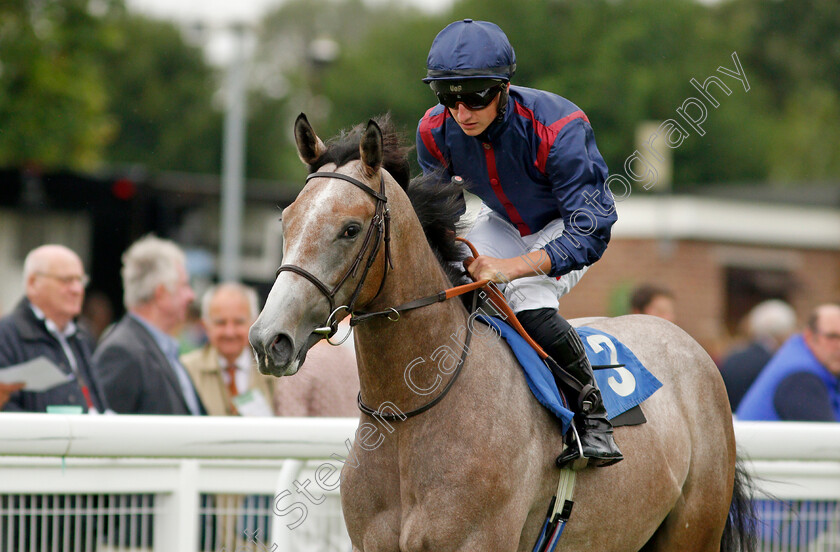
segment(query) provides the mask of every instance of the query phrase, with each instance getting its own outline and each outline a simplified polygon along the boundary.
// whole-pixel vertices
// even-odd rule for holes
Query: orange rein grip
[[[474,246],[466,239],[462,237],[457,237],[456,235],[455,240],[463,243],[467,245],[471,252],[473,256],[474,257],[480,256],[479,255],[479,254]]]
[[[490,293],[490,299],[493,306],[507,316],[507,321],[526,341],[537,353],[543,359],[547,358],[548,354],[531,338],[522,326],[512,309],[503,295],[492,281],[485,279],[480,281],[446,290],[446,298],[448,299],[479,288],[486,286]],[[469,266],[473,259],[479,255],[473,244],[464,238],[460,237],[454,239],[467,245],[474,257],[465,259],[465,266]]]
[[[491,296],[490,300],[494,307],[507,316],[506,322],[514,328],[538,354],[542,360],[549,356],[529,335],[521,324],[502,293],[498,289],[492,281],[487,287],[490,292]]]
[[[447,300],[452,298],[486,286],[491,283],[490,280],[485,279],[479,281],[466,284],[445,290],[446,298]]]

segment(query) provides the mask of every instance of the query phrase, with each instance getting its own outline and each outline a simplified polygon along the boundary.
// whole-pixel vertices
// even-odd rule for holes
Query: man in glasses
[[[0,401],[6,398],[5,404],[0,404],[4,411],[45,412],[50,405],[79,406],[85,411],[105,412],[104,394],[92,368],[91,338],[75,323],[81,310],[88,278],[78,255],[65,246],[51,244],[41,246],[31,251],[24,260],[23,273],[25,296],[10,314],[0,320],[0,370],[42,357],[48,359],[66,374],[67,382],[45,391],[37,392],[28,391],[18,384],[0,384]]]
[[[788,421],[840,421],[840,303],[828,303],[816,307],[809,317],[805,328],[782,345],[761,372],[740,403],[736,414],[739,420]]]
[[[556,376],[573,395],[571,400],[585,458],[594,466],[608,466],[622,459],[579,336],[558,312],[558,299],[575,285],[589,265],[600,259],[609,241],[611,225],[617,220],[613,198],[605,184],[608,172],[586,115],[567,99],[548,92],[510,85],[516,66],[515,53],[503,31],[493,23],[468,19],[447,25],[434,39],[428,56],[426,79],[440,103],[427,111],[417,127],[418,160],[424,172],[442,171],[452,177],[463,177],[483,203],[476,221],[466,236],[481,254],[467,269],[476,280],[486,278],[505,285],[505,295],[526,330],[561,367]],[[578,447],[570,447],[557,459],[560,466],[576,458]]]

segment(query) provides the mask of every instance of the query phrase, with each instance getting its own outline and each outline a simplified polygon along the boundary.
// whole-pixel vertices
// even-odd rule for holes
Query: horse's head
[[[263,309],[250,331],[249,337],[261,372],[277,376],[291,375],[297,372],[311,346],[331,332],[327,328],[332,327],[356,305],[364,306],[378,294],[386,274],[388,217],[384,183],[393,179],[382,167],[384,155],[383,134],[377,123],[371,120],[361,133],[353,160],[345,163],[330,157],[330,150],[315,133],[305,116],[301,114],[295,122],[295,136],[299,156],[312,170],[304,188],[293,203],[283,211],[282,218],[284,240],[283,262]]]

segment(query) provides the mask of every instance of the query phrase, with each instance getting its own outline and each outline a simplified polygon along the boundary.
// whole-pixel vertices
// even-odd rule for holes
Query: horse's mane
[[[452,182],[443,170],[419,176],[411,179],[408,155],[413,148],[404,145],[405,141],[387,114],[374,118],[383,135],[383,168],[390,173],[407,194],[424,231],[427,241],[453,284],[465,278],[465,271],[460,267],[465,252],[454,239],[458,229],[457,224],[464,207],[463,193],[464,186]],[[314,173],[329,162],[341,166],[351,161],[360,160],[359,144],[366,127],[361,124],[342,131],[325,143],[327,149],[309,169]]]

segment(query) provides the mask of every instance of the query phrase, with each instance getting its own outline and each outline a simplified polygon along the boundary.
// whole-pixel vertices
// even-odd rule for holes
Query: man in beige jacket
[[[257,295],[253,289],[238,283],[225,283],[211,288],[203,295],[201,307],[202,319],[209,341],[204,347],[181,356],[181,361],[188,371],[201,400],[210,415],[272,416],[271,408],[275,378],[259,374],[248,339],[248,330],[258,314]]]

